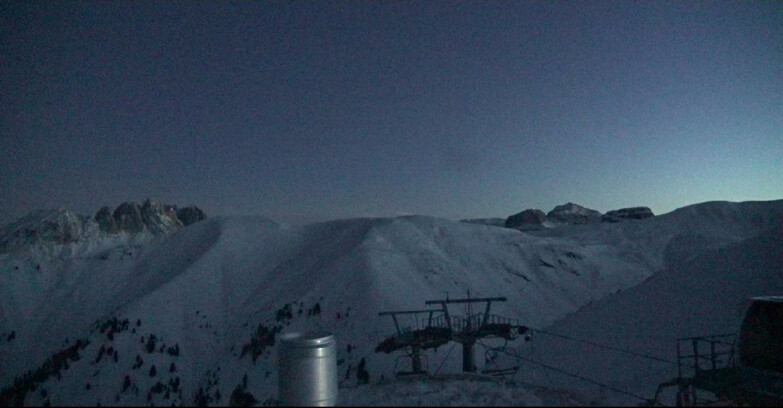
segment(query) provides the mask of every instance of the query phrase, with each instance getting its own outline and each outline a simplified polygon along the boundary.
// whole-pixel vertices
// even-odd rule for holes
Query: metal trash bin
[[[282,404],[292,406],[333,406],[337,405],[338,389],[338,383],[336,357],[336,344],[333,334],[326,332],[317,332],[299,333],[293,332],[283,334],[280,338],[280,342],[278,350],[278,398]]]

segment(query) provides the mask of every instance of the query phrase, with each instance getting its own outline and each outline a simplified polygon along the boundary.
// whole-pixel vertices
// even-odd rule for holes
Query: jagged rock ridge
[[[66,244],[78,241],[79,237],[84,236],[90,228],[87,218],[70,210],[61,209],[57,210],[44,210],[34,211],[19,219],[0,228],[0,253],[9,252],[22,247],[41,242],[45,242],[53,244]]]
[[[195,206],[191,206],[189,207],[185,207],[181,209],[176,210],[176,214],[177,218],[181,221],[184,226],[187,226],[199,221],[206,219],[206,215],[202,210]]]
[[[195,206],[178,209],[176,205],[165,205],[148,198],[142,205],[137,202],[125,202],[116,207],[113,212],[107,205],[98,210],[93,219],[66,209],[34,211],[23,217],[0,228],[0,253],[10,252],[41,244],[58,245],[69,244],[91,239],[100,239],[101,236],[114,235],[124,232],[130,234],[148,233],[155,236],[171,234],[184,226],[192,224],[206,218],[204,212]]]
[[[95,217],[95,221],[98,223],[100,230],[109,233],[118,233],[118,228],[117,223],[114,218],[110,209],[108,206],[104,206],[96,213]]]

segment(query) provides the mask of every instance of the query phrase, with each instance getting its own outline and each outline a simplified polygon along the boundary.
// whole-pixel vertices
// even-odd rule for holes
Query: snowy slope
[[[763,221],[768,229],[754,236],[721,248],[713,249],[703,237],[674,240],[669,245],[691,245],[691,255],[670,261],[669,267],[642,284],[595,302],[544,330],[556,334],[676,362],[676,344],[678,338],[714,334],[737,333],[752,296],[777,295],[783,293],[783,217]],[[676,377],[677,365],[621,353],[546,334],[537,334],[531,347],[537,347],[535,357],[539,361],[598,381],[645,398],[653,398],[658,384]],[[638,404],[640,400],[528,364],[518,378],[533,383],[579,390],[596,398],[600,395],[609,404]],[[696,222],[702,232],[725,230],[738,233],[725,219],[739,216],[734,207],[710,205],[699,208],[690,208],[680,214],[671,214],[671,219],[687,213],[703,212],[703,218]],[[734,219],[735,225],[752,224],[764,218]],[[663,395],[663,403],[674,404],[673,397],[670,392]],[[668,254],[675,248],[667,248]]]
[[[274,332],[324,328],[336,334],[341,387],[355,387],[357,367],[363,358],[372,381],[393,375],[396,355],[374,354],[373,348],[394,330],[392,323],[376,316],[382,310],[423,309],[425,300],[452,296],[508,296],[507,304],[497,304],[493,313],[517,318],[530,327],[544,327],[607,295],[635,286],[672,263],[706,248],[718,248],[759,233],[768,222],[783,213],[782,201],[752,204],[717,203],[714,209],[687,210],[694,214],[674,213],[647,220],[567,227],[531,233],[420,216],[341,220],[295,228],[257,217],[210,218],[168,235],[109,256],[75,258],[0,255],[0,388],[7,388],[26,371],[39,374],[36,391],[26,393],[26,402],[85,405],[194,403],[201,396],[215,404],[227,405],[230,393],[247,378],[247,388],[260,402],[276,396],[275,349],[269,340]],[[444,348],[426,353],[431,372],[442,362],[441,373],[459,371],[458,350],[447,360]],[[72,345],[80,355],[56,375],[43,369],[56,353]],[[722,226],[715,227],[715,211],[722,211]],[[669,242],[685,243],[685,249],[673,250]],[[350,401],[362,401],[362,386]]]
[[[340,405],[347,406],[562,406],[591,405],[592,401],[587,400],[576,394],[565,391],[554,391],[541,387],[536,387],[505,381],[496,377],[460,374],[431,377],[402,377],[369,385],[345,387],[340,390]]]
[[[38,294],[28,272],[9,271],[4,274],[3,287],[17,287],[3,302],[4,331],[17,330],[17,340],[3,346],[8,366],[28,369],[76,337],[108,311],[118,310],[117,317],[143,321],[138,332],[153,333],[168,344],[179,343],[184,355],[177,360],[181,371],[203,373],[223,368],[222,383],[239,384],[242,375],[272,371],[274,360],[264,354],[255,367],[249,359],[238,359],[243,342],[247,343],[258,324],[274,328],[276,313],[291,302],[295,307],[292,328],[324,327],[358,350],[346,356],[344,370],[355,370],[359,356],[366,357],[373,374],[392,371],[393,357],[372,354],[373,347],[392,331],[392,323],[376,318],[379,311],[423,307],[424,300],[442,297],[445,289],[456,296],[470,289],[474,295],[508,295],[510,299],[503,313],[541,324],[548,323],[592,299],[636,283],[653,273],[618,257],[609,248],[581,248],[559,240],[533,238],[517,231],[472,225],[424,217],[403,217],[391,219],[360,219],[322,223],[299,229],[283,227],[265,220],[242,218],[215,219],[196,224],[154,245],[146,246],[135,258],[70,260],[44,295],[22,308],[17,305],[20,293]],[[54,398],[84,379],[81,373],[52,386],[51,403],[89,403],[64,392],[64,400]],[[114,347],[131,367],[137,346],[125,334],[103,345]],[[92,386],[90,394],[104,403],[116,397],[117,390]],[[254,395],[274,395],[274,375],[257,386]],[[317,318],[299,318],[298,309],[312,308],[317,302],[322,311]],[[193,392],[204,378],[182,378],[184,388]],[[87,355],[98,353],[98,341],[84,349]]]

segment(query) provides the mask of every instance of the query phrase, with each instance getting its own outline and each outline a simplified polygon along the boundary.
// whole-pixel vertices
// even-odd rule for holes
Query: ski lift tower
[[[433,325],[433,315],[436,313],[440,314],[442,311],[435,309],[421,310],[397,311],[380,312],[378,316],[391,316],[395,325],[396,333],[388,337],[376,347],[375,352],[381,352],[390,353],[402,349],[410,348],[410,356],[412,363],[412,371],[396,373],[399,375],[412,374],[422,374],[427,372],[422,369],[421,360],[421,350],[432,348],[448,343],[451,339],[451,331],[445,328],[437,327]],[[398,320],[398,316],[405,315],[412,315],[416,320],[418,327],[418,314],[428,314],[427,325],[422,329],[401,328]]]
[[[519,325],[518,319],[507,318],[491,314],[491,302],[506,302],[506,297],[471,298],[468,291],[468,297],[464,299],[453,299],[431,300],[425,301],[425,305],[441,305],[443,314],[440,318],[433,320],[433,324],[438,327],[447,329],[452,333],[451,340],[463,344],[463,372],[476,372],[474,345],[478,339],[486,337],[500,337],[509,340],[516,339],[520,333],[527,332],[527,327]],[[448,304],[468,304],[467,316],[455,316],[449,313]],[[470,306],[474,303],[487,303],[483,313],[472,314]]]

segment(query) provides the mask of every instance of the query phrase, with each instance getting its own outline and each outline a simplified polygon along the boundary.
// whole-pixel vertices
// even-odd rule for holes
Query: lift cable
[[[520,360],[544,367],[545,368],[558,372],[567,376],[573,377],[610,390],[615,392],[635,398],[649,404],[655,402],[654,400],[640,396],[630,392],[622,390],[607,384],[596,381],[592,379],[557,368],[544,363],[510,353],[504,350],[497,350],[497,351]]]
[[[535,343],[533,343],[530,348],[530,352],[528,353],[527,358],[535,357],[536,360],[540,360],[539,354],[537,353],[537,349]],[[549,369],[548,371],[545,367],[543,371],[546,377],[548,384],[550,388],[554,388],[554,383],[551,378],[549,374]],[[519,355],[519,350],[515,348],[515,355]]]
[[[504,350],[507,346],[509,340],[505,339],[503,345],[497,347],[493,347],[485,345],[480,339],[476,342],[483,347],[484,347],[485,351],[484,355],[485,361],[485,365],[491,363],[497,365],[495,361],[495,356],[489,357],[489,353],[492,351],[496,352],[501,349]]]
[[[436,370],[433,375],[437,375],[437,374],[445,362],[448,358],[451,353],[455,347],[457,343],[455,343],[457,342],[453,343],[447,354],[441,363]]]
[[[652,360],[665,363],[676,366],[679,364],[673,361],[654,356],[648,354],[640,353],[616,347],[604,345],[563,335],[535,329],[531,329],[531,330],[539,333],[561,338],[572,341],[587,344],[596,347],[614,351]]]

